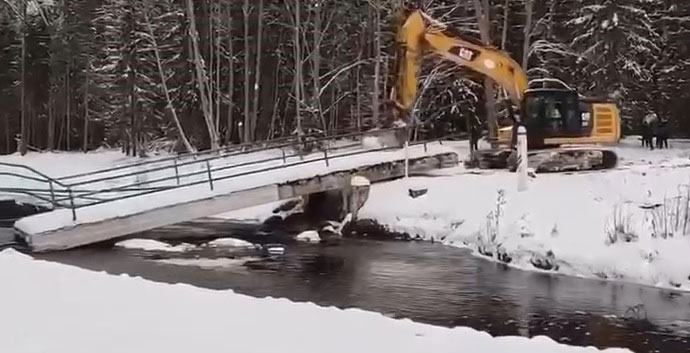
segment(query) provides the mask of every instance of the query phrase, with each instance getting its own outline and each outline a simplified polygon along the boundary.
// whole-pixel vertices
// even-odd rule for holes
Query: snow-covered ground
[[[130,239],[128,240],[121,241],[115,244],[116,247],[133,250],[153,251],[166,252],[170,252],[179,253],[188,251],[194,248],[194,246],[190,244],[182,244],[175,246],[166,243],[151,239]]]
[[[475,353],[488,352],[598,352],[598,349],[566,346],[545,337],[492,337],[488,334],[463,327],[451,329],[416,323],[408,320],[395,320],[379,314],[357,310],[343,310],[270,298],[260,299],[237,294],[231,291],[215,291],[186,285],[157,283],[126,276],[115,276],[37,260],[12,250],[0,251],[0,302],[12,304],[3,307],[0,323],[0,352],[24,353],[33,352],[71,353],[112,352],[243,352],[348,352],[454,352],[470,350]],[[630,352],[623,349],[609,349],[608,352]]]
[[[651,151],[640,148],[635,139],[627,139],[617,150],[621,159],[619,169],[611,171],[569,174],[542,174],[531,180],[528,193],[517,193],[516,174],[500,171],[493,171],[476,175],[459,168],[451,173],[445,172],[436,177],[415,178],[373,185],[369,198],[359,217],[375,219],[392,230],[431,239],[440,240],[449,245],[472,248],[479,255],[510,262],[514,266],[529,270],[547,270],[569,275],[627,281],[660,287],[690,290],[690,150],[676,149]],[[408,197],[408,188],[429,188],[426,195],[416,199]]]
[[[26,166],[34,169],[53,178],[57,178],[90,172],[120,166],[125,166],[144,161],[141,158],[124,155],[120,150],[112,149],[103,149],[87,153],[79,152],[62,152],[58,151],[47,153],[29,152],[24,157],[17,153],[0,156],[0,162]],[[169,155],[162,155],[149,157],[145,160],[156,160],[162,158],[169,157]]]
[[[236,168],[213,171],[213,178],[218,178],[235,175],[239,176],[213,182],[213,191],[208,183],[188,186],[82,208],[77,210],[77,220],[73,222],[71,209],[62,209],[24,218],[14,225],[27,234],[35,234],[72,226],[131,215],[166,206],[210,198],[240,190],[250,189],[282,182],[328,174],[335,172],[404,158],[404,152],[400,150],[378,151],[355,155],[349,155],[352,149],[344,149],[333,153],[330,157],[328,167],[322,159],[323,154],[313,154],[304,158],[308,163],[302,164],[297,156],[286,162],[281,159],[242,165],[240,159],[251,158],[244,155],[214,161],[212,168],[228,165],[236,165]],[[452,151],[448,144],[436,144],[429,144],[427,152],[422,145],[410,147],[409,156],[415,158]],[[141,179],[156,180],[161,177],[161,173],[175,173],[171,168],[165,171],[156,171],[135,177]],[[146,187],[161,187],[177,185],[175,178],[159,182],[149,182]],[[100,187],[112,187],[113,180],[82,186],[89,190]],[[185,167],[194,170],[206,170],[206,162],[201,162]],[[184,183],[208,178],[205,172],[201,175],[191,176]],[[265,168],[284,166],[279,170],[265,170]],[[270,149],[266,154],[282,153]],[[253,156],[252,161],[262,157]],[[180,169],[180,173],[186,172]]]
[[[207,246],[217,248],[254,248],[254,244],[240,239],[230,238],[219,238],[204,244]]]

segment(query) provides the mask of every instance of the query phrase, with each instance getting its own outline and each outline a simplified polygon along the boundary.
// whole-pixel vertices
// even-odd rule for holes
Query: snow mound
[[[384,143],[378,137],[372,136],[363,136],[362,139],[361,143],[363,148],[366,149],[377,149],[382,148],[384,147]]]
[[[226,247],[247,248],[252,248],[255,246],[251,243],[240,239],[232,238],[220,238],[209,242],[205,245],[212,247]]]
[[[128,240],[122,241],[115,244],[115,246],[127,249],[136,250],[150,251],[171,252],[185,252],[190,250],[194,248],[194,246],[190,244],[182,244],[175,246],[162,242],[150,239],[130,239]]]
[[[530,181],[529,191],[518,193],[516,174],[501,171],[484,175],[463,174],[432,178],[410,178],[412,182],[428,186],[428,194],[414,200],[407,195],[409,183],[403,180],[373,185],[367,202],[360,212],[360,217],[374,219],[391,230],[428,239],[441,240],[449,245],[472,248],[480,254],[522,269],[555,272],[568,275],[631,282],[671,289],[690,290],[690,201],[690,167],[677,167],[676,160],[664,158],[673,152],[665,150],[657,154],[647,151],[647,158],[656,162],[603,172],[564,174],[542,174]],[[624,151],[623,156],[635,155]]]
[[[323,352],[325,346],[332,353],[371,352],[394,352],[398,353],[427,352],[443,353],[458,352],[459,347],[471,347],[473,353],[505,352],[554,353],[599,352],[596,348],[569,347],[547,338],[504,337],[495,338],[486,333],[463,327],[451,329],[416,323],[409,320],[395,320],[373,312],[320,307],[310,303],[295,303],[284,299],[254,298],[227,291],[218,291],[177,284],[156,283],[142,279],[89,271],[65,265],[36,260],[11,250],[0,252],[0,301],[13,304],[4,307],[0,324],[0,352],[49,351],[55,353],[85,353],[154,352],[181,353],[201,351],[206,353],[237,352],[249,353],[270,352],[289,352],[312,353]],[[623,349],[610,349],[605,352],[631,352]],[[271,339],[265,339],[265,332],[270,332]]]
[[[295,239],[299,241],[306,242],[312,242],[316,243],[321,241],[321,239],[318,232],[317,231],[309,230],[310,231],[305,231],[297,235]]]
[[[218,258],[214,259],[204,258],[196,258],[192,259],[180,258],[174,259],[163,259],[155,261],[157,262],[172,265],[181,266],[198,267],[204,269],[221,269],[236,268],[241,266],[252,258],[235,259],[227,258]]]

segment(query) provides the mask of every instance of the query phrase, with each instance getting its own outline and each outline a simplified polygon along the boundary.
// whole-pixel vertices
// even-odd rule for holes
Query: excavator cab
[[[554,172],[572,170],[610,169],[616,166],[618,160],[615,151],[597,146],[603,144],[616,144],[620,138],[620,120],[617,107],[606,99],[581,97],[578,92],[559,80],[551,79],[531,81],[528,88],[524,92],[524,98],[520,107],[520,122],[527,128],[527,133],[530,165],[543,172]],[[499,130],[498,145],[513,151],[508,159],[509,168],[514,169],[515,158],[514,154],[516,143],[515,126],[507,126]],[[497,153],[490,151],[482,153],[493,158]],[[489,160],[492,164],[501,165],[494,160]],[[534,87],[538,82],[542,87]]]
[[[536,89],[526,91],[523,106],[524,124],[529,132],[528,146],[533,149],[549,147],[555,147],[556,145],[551,146],[548,142],[551,138],[568,138],[589,136],[591,132],[588,115],[583,112],[577,92],[566,89]]]

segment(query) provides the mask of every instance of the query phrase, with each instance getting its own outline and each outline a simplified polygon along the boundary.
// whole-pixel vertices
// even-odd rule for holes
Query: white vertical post
[[[528,151],[527,134],[525,126],[520,126],[518,129],[517,147],[518,159],[517,173],[518,175],[518,191],[521,192],[527,191],[528,187]]]
[[[404,165],[405,179],[408,179],[409,177],[409,150],[408,152],[409,144],[409,140],[406,140],[405,143],[404,147],[405,163]]]

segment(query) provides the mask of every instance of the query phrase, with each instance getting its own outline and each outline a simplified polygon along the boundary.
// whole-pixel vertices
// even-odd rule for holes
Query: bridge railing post
[[[285,164],[287,162],[286,157],[286,153],[284,148],[281,148],[283,163]]]
[[[54,209],[55,208],[57,207],[55,199],[55,195],[54,188],[52,180],[49,180],[49,184],[51,199],[51,203]]]
[[[179,172],[177,160],[175,158],[174,163],[175,175],[176,179],[176,183],[179,187],[180,183]]]
[[[213,192],[214,188],[211,169],[209,161],[206,161],[206,164],[208,177],[210,188]]]
[[[75,221],[77,220],[76,214],[76,210],[74,201],[73,192],[71,187],[68,187],[68,193],[70,201],[70,206],[72,214],[72,218],[74,222]]]

